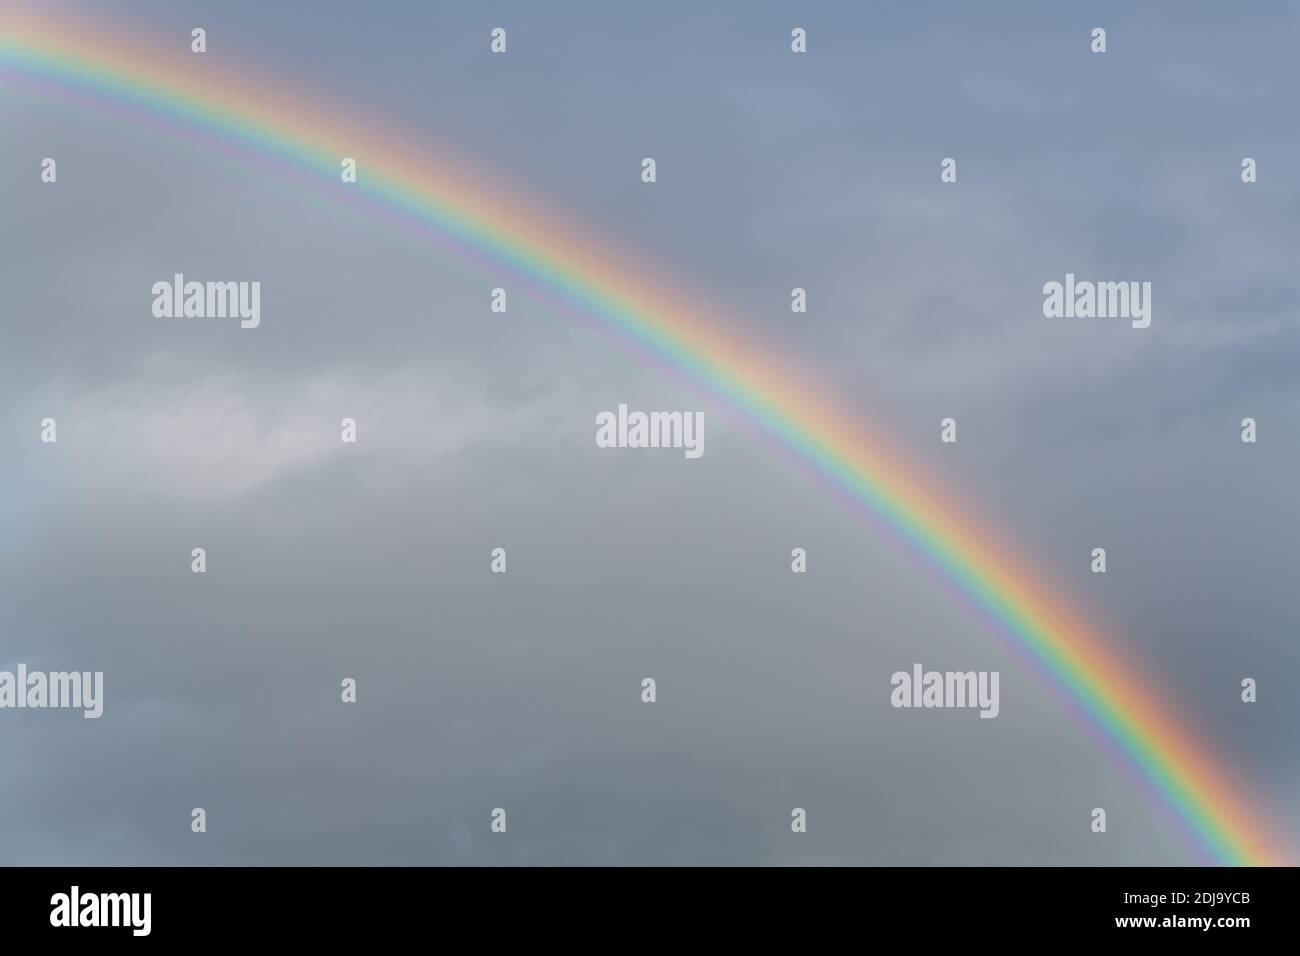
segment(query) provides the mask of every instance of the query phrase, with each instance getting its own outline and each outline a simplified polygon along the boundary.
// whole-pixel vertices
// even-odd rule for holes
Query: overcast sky
[[[103,670],[105,713],[0,710],[0,835],[6,862],[34,864],[284,863],[1174,864],[1204,861],[1185,833],[1004,642],[913,561],[705,394],[529,294],[519,276],[304,189],[290,178],[20,88],[0,69],[0,437],[0,669]],[[675,3],[56,2],[71,18],[93,9],[126,30],[187,50],[191,27],[208,30],[207,71],[251,65],[316,101],[468,163],[643,266],[645,277],[723,312],[755,345],[812,370],[825,393],[888,432],[1150,670],[1283,831],[1300,832],[1296,632],[1300,188],[1295,4],[1041,4]],[[891,709],[889,675],[912,666],[1001,671],[1001,714]],[[705,413],[705,455],[596,447],[595,414],[619,405]],[[151,286],[179,272],[199,280],[260,280],[262,323],[154,318]],[[1152,282],[1152,322],[1043,318],[1042,285],[1065,277]],[[957,446],[938,443],[942,417],[958,419]],[[495,286],[511,290],[506,315],[487,309]],[[1090,550],[1108,548],[1108,573],[1089,573]],[[958,183],[939,183],[941,158],[957,158]],[[808,314],[790,313],[793,286],[808,289]],[[1090,53],[1090,29],[1107,28],[1108,53]],[[808,550],[809,573],[791,574],[791,548]],[[487,49],[495,26],[509,30],[504,57]],[[789,52],[794,26],[808,30],[808,54]],[[358,421],[357,445],[340,443],[341,418]],[[44,417],[58,419],[58,444],[39,442]],[[508,573],[489,573],[494,547],[508,549]],[[508,810],[508,833],[489,832],[492,808]],[[1258,420],[1258,444],[1239,441],[1244,416]],[[791,833],[791,808],[807,808],[808,833]],[[39,181],[44,156],[58,159],[58,183]],[[1245,676],[1259,679],[1258,703],[1239,700]],[[640,182],[642,157],[657,158],[658,182]],[[358,680],[358,702],[340,702],[342,678]],[[1101,806],[1109,832],[1090,833],[1089,810]],[[1240,182],[1245,156],[1258,160],[1258,183]],[[193,807],[208,811],[208,832],[191,833]],[[207,549],[207,573],[190,572],[194,547]],[[657,680],[658,701],[641,703],[642,678]]]

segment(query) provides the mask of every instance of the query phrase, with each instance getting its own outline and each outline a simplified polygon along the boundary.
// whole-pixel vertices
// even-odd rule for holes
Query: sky
[[[15,85],[0,70],[0,440],[0,667],[104,672],[104,714],[0,709],[0,843],[13,864],[1133,865],[1205,862],[1184,830],[1048,684],[914,559],[751,432],[735,411],[535,294],[509,269],[359,211],[270,168]],[[196,26],[208,32],[194,71],[256,71],[328,111],[365,119],[546,209],[558,228],[588,236],[809,376],[831,398],[892,438],[1143,665],[1284,835],[1300,835],[1296,566],[1300,185],[1289,171],[1300,137],[1291,122],[1300,11],[1294,3],[1036,4],[683,3],[47,2],[184,51]],[[912,667],[1000,672],[1000,715],[891,708],[890,675]],[[152,284],[173,277],[261,282],[261,324],[154,317]],[[594,416],[618,407],[703,412],[706,453],[597,447]],[[1044,317],[1042,287],[1065,277],[1152,282],[1152,323]],[[41,158],[57,158],[57,184],[40,182]],[[942,418],[957,419],[957,444],[939,442]],[[1092,548],[1107,548],[1107,573],[1090,573]],[[507,53],[489,51],[492,28],[507,29]],[[791,288],[807,289],[808,312],[791,312]],[[807,54],[790,52],[792,28],[807,30]],[[57,444],[39,441],[44,417],[57,419]],[[791,573],[793,547],[807,550],[808,573]],[[1258,701],[1241,702],[1242,678],[1258,679]],[[342,418],[357,420],[357,443],[340,442]],[[1092,28],[1107,29],[1107,52],[1090,52]],[[957,182],[940,182],[942,158],[957,159]],[[495,287],[510,293],[504,315],[488,308]],[[1239,440],[1245,416],[1258,421],[1257,443]],[[1107,833],[1090,830],[1092,808],[1107,809]],[[1258,182],[1242,183],[1242,158],[1257,160]],[[807,833],[791,832],[793,807],[807,810]],[[496,547],[507,549],[508,573],[489,570]],[[191,573],[194,547],[207,549],[207,572]]]

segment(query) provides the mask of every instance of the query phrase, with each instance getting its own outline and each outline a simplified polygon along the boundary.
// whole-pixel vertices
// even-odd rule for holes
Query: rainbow
[[[170,135],[206,137],[274,163],[278,169],[339,193],[364,194],[373,206],[508,267],[722,399],[855,507],[906,542],[1063,692],[1181,822],[1208,859],[1227,864],[1280,865],[1290,851],[1236,785],[1229,768],[1208,750],[1150,677],[1116,654],[1112,640],[1088,622],[990,531],[963,511],[866,424],[850,417],[736,332],[733,325],[701,309],[698,301],[650,280],[599,242],[566,230],[543,210],[466,169],[373,125],[337,116],[332,104],[294,97],[275,79],[211,70],[208,58],[190,55],[187,36],[141,38],[115,25],[24,10],[0,10],[0,88],[67,99],[166,130]],[[344,156],[358,158],[359,182],[345,186],[338,179]]]

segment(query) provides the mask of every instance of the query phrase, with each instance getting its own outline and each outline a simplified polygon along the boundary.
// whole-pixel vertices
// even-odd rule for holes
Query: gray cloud
[[[7,90],[0,97],[6,315],[0,370],[0,434],[5,435],[0,570],[7,638],[0,663],[105,671],[106,715],[3,711],[1,824],[14,863],[1184,863],[1199,859],[1178,829],[1022,660],[908,558],[705,395],[570,320],[503,269],[465,258],[275,177],[134,128]],[[391,7],[382,18],[351,4],[133,3],[108,14],[161,37],[207,22],[219,66],[250,60],[340,109],[366,108],[439,153],[461,154],[643,263],[646,275],[691,293],[898,441],[1152,669],[1252,792],[1296,830],[1295,683],[1295,448],[1295,184],[1287,173],[1294,9],[1266,6],[1238,23],[1226,8],[1159,4],[1074,13],[1034,5],[924,10],[670,4],[640,11],[597,4]],[[704,458],[596,449],[593,416],[620,403],[706,411]],[[888,675],[912,664],[1002,671],[1002,716],[890,708]],[[263,327],[150,317],[150,286],[171,274],[263,281]],[[1154,325],[1043,319],[1041,285],[1066,273],[1155,283]],[[811,54],[800,63],[784,52],[795,20],[809,29]],[[511,54],[489,61],[486,29],[509,25]],[[1111,30],[1111,54],[1085,53],[1093,18]],[[33,170],[43,155],[59,157],[58,187],[41,186]],[[1100,543],[1111,551],[1106,578],[1087,574],[1087,553]],[[1260,703],[1243,707],[1236,688],[1245,674],[1261,678]],[[939,418],[959,418],[959,445],[938,446]],[[636,180],[643,155],[661,160],[652,191]],[[1260,159],[1259,184],[1236,180],[1242,155]],[[959,184],[938,183],[938,159],[958,157]],[[487,311],[493,286],[511,288],[508,315]],[[1110,833],[1087,832],[1091,807],[1109,808]],[[1257,447],[1236,439],[1244,415],[1261,422]],[[487,832],[494,806],[510,810],[508,836]],[[509,574],[487,573],[494,546],[509,548]],[[788,312],[792,286],[809,289],[809,314]],[[342,417],[359,420],[359,445],[338,443]],[[359,703],[338,703],[342,676],[359,679]],[[36,440],[45,415],[59,419],[57,446]],[[810,573],[789,574],[793,546],[809,549]],[[189,833],[192,806],[208,808],[210,833]],[[791,807],[809,809],[809,833],[789,833]],[[190,548],[207,547],[210,572],[190,574]],[[659,703],[639,703],[641,677],[657,678]]]

